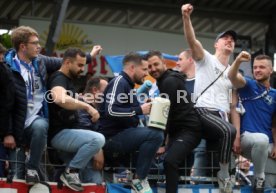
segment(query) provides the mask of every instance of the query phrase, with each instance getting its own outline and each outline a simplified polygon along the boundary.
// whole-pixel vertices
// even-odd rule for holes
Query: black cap
[[[237,37],[237,33],[235,31],[231,30],[226,30],[228,31],[225,31],[221,33],[218,34],[215,41],[219,41],[217,40],[223,37],[226,35],[231,35],[236,43]]]

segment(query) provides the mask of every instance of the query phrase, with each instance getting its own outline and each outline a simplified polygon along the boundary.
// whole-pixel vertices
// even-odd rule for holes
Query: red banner
[[[58,188],[57,183],[52,182],[44,183],[39,183],[32,185],[30,185],[26,184],[24,180],[15,180],[14,179],[12,183],[7,183],[5,178],[1,179],[0,180],[0,192],[3,193],[76,193],[76,191],[74,191],[65,186]],[[83,184],[84,190],[82,193],[105,193],[105,186],[101,185],[91,184]]]

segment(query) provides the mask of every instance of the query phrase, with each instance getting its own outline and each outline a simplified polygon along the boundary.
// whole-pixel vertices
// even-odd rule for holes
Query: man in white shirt
[[[228,193],[232,192],[233,185],[229,176],[229,164],[232,146],[234,142],[236,134],[236,130],[228,121],[228,114],[230,111],[231,93],[232,85],[227,76],[230,57],[234,49],[236,37],[237,36],[235,32],[231,30],[220,33],[217,37],[214,45],[215,49],[215,54],[211,55],[208,51],[204,50],[202,45],[196,38],[190,17],[194,7],[190,4],[186,4],[182,6],[182,16],[185,36],[192,52],[192,56],[196,62],[196,69],[194,95],[196,103],[195,106],[202,122],[203,134],[203,138],[210,140],[219,140],[219,161],[220,169],[217,175],[220,191]]]

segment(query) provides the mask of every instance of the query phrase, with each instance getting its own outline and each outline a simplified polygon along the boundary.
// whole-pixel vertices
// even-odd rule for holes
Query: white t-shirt
[[[224,72],[219,79],[202,94],[198,99],[195,106],[197,107],[201,107],[214,108],[226,112],[230,112],[230,104],[232,100],[231,94],[232,92],[232,84],[228,78],[229,64],[226,70],[224,71],[226,67],[222,64],[220,62],[215,56],[204,50],[204,58],[201,60],[196,62],[196,69],[194,93],[194,99],[196,99],[201,93],[204,90],[220,75],[223,70]]]
[[[34,87],[33,100],[34,106],[32,107],[27,107],[27,113],[25,123],[25,128],[29,127],[31,124],[38,116],[37,114],[38,114],[42,107],[42,105],[44,98],[44,94],[42,88],[42,82],[38,74],[34,73]],[[29,84],[28,79],[28,71],[20,62],[17,56],[17,54],[14,59],[20,64],[21,76],[22,76],[26,84],[26,96],[28,96],[28,90],[27,85]],[[33,73],[35,71],[34,67],[32,66]]]

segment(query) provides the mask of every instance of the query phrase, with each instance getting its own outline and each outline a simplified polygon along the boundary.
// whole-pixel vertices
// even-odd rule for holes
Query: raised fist
[[[184,4],[183,6],[182,4],[181,12],[182,10],[182,15],[185,16],[190,16],[193,10],[193,6],[190,4]]]
[[[93,46],[93,47],[90,53],[91,56],[94,57],[100,54],[102,50],[102,47],[100,45],[97,45]]]
[[[251,60],[251,56],[248,52],[244,51],[243,51],[237,56],[236,60],[240,62],[247,62]]]

